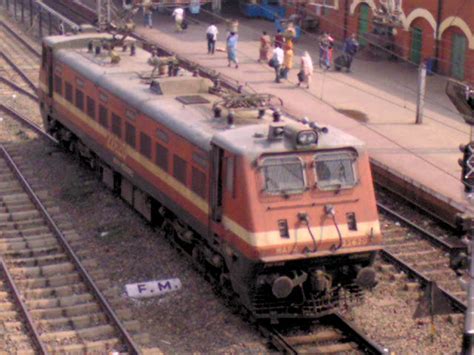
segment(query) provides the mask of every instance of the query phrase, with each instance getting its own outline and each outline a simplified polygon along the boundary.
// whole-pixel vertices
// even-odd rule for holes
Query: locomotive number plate
[[[347,238],[343,239],[343,247],[355,247],[364,246],[368,244],[368,237],[364,236],[362,237],[355,237]]]

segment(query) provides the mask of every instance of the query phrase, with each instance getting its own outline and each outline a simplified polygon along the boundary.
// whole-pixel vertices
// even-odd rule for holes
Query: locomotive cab
[[[280,121],[269,125],[266,134],[257,128],[240,128],[249,139],[241,131],[234,145],[223,137],[218,143],[222,147],[225,169],[223,176],[227,184],[232,180],[231,189],[236,187],[239,194],[228,194],[229,186],[225,186],[222,194],[223,202],[219,212],[222,216],[222,231],[229,243],[240,246],[231,252],[226,262],[233,270],[235,288],[248,297],[245,303],[263,317],[268,317],[271,312],[290,317],[300,317],[302,313],[292,311],[290,307],[284,310],[279,308],[283,304],[308,304],[319,313],[335,303],[343,287],[353,290],[375,286],[375,272],[371,267],[376,251],[381,248],[381,237],[367,153],[360,144],[347,137],[346,144],[333,140],[337,130]],[[233,162],[238,162],[235,171]],[[338,131],[337,136],[344,134]]]

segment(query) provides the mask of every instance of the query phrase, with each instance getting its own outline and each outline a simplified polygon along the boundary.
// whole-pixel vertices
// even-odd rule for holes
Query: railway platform
[[[280,84],[274,83],[274,71],[265,63],[257,64],[259,41],[262,29],[273,35],[275,31],[273,23],[262,20],[240,18],[238,53],[240,63],[238,69],[228,67],[225,50],[226,25],[223,19],[216,19],[209,15],[192,19],[186,32],[176,33],[172,17],[165,14],[155,14],[154,28],[150,29],[139,25],[136,32],[151,42],[159,43],[162,47],[198,64],[210,68],[242,84],[247,90],[275,94],[283,99],[285,109],[294,115],[316,121],[322,125],[331,125],[344,130],[366,142],[372,158],[373,172],[377,182],[410,197],[412,201],[421,205],[451,224],[456,223],[456,216],[474,213],[474,205],[465,196],[463,187],[460,181],[461,169],[457,162],[460,157],[459,144],[469,142],[469,128],[461,118],[444,93],[445,78],[438,76],[428,76],[424,119],[422,124],[415,124],[417,68],[402,62],[378,61],[370,58],[362,51],[354,61],[352,73],[324,71],[318,67],[318,42],[315,36],[308,34],[302,37],[295,46],[295,66],[290,73],[289,80]],[[315,70],[310,90],[298,88],[296,76],[299,69],[299,58],[306,49],[313,59]],[[217,45],[218,51],[213,55],[207,55],[205,31],[210,21],[215,23],[219,30]],[[136,20],[137,24],[142,24],[140,15]]]

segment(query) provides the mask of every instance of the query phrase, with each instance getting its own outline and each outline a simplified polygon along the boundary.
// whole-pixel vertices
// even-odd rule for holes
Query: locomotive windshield
[[[264,179],[265,179],[265,191],[272,194],[287,193],[299,193],[304,191],[305,187],[305,181],[303,163],[298,157],[290,156],[286,156],[282,157],[273,157],[265,158],[262,163]]]
[[[327,153],[317,154],[315,157],[315,166],[318,188],[322,190],[334,190],[353,187],[356,183],[356,178],[353,164],[356,158],[355,154],[348,152],[335,152],[333,153]]]

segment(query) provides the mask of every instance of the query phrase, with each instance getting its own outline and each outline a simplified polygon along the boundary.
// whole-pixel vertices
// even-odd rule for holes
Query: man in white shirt
[[[284,53],[283,49],[279,47],[275,47],[273,50],[272,60],[273,64],[273,67],[275,71],[276,76],[275,81],[276,83],[280,83],[280,73],[281,65],[283,64],[284,54]]]
[[[181,32],[183,29],[182,25],[184,18],[184,11],[182,8],[178,7],[176,8],[175,8],[172,14],[175,20],[176,28],[177,32]]]
[[[212,23],[207,27],[206,34],[208,49],[208,54],[214,54],[215,50],[215,46],[217,38],[218,30],[216,26]]]

